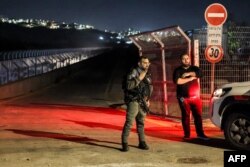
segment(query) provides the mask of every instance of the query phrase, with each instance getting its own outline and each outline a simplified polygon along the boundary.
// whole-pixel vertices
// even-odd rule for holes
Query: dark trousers
[[[134,122],[134,120],[136,120],[136,124],[138,136],[139,138],[139,142],[141,142],[145,141],[144,127],[144,123],[146,115],[147,114],[143,111],[138,103],[139,102],[133,101],[127,104],[127,106],[126,121],[125,121],[122,133],[122,143],[128,143],[128,138],[132,127]]]
[[[202,103],[200,98],[178,98],[178,100],[182,115],[182,124],[184,132],[184,135],[188,137],[190,136],[190,112],[192,112],[193,117],[197,135],[200,136],[204,135],[202,121]]]

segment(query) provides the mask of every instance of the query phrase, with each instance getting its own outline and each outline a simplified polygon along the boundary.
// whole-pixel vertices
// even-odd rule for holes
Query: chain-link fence
[[[222,60],[218,63],[215,64],[214,73],[214,81],[212,81],[212,64],[207,61],[205,57],[205,50],[207,46],[206,44],[207,38],[207,32],[206,27],[198,31],[194,32],[193,36],[193,40],[198,39],[199,41],[200,68],[203,70],[204,76],[201,80],[201,94],[204,108],[203,109],[204,116],[207,117],[208,115],[209,100],[213,91],[212,89],[218,87],[223,84],[227,83],[236,82],[250,81],[250,27],[235,27],[229,26],[231,27],[224,27],[222,39],[222,47],[224,51],[224,55]]]
[[[179,56],[184,53],[190,54],[190,49],[187,42],[189,39],[185,38],[185,35],[181,33],[177,27],[170,27],[165,29],[142,33],[135,36],[131,37],[133,41],[137,46],[141,52],[141,54],[145,54],[149,56],[152,62],[151,69],[154,86],[155,87],[152,98],[153,102],[152,105],[153,113],[162,115],[175,116],[180,116],[179,108],[176,99],[176,85],[173,84],[172,77],[173,71],[179,64]],[[193,58],[195,65],[199,65],[203,72],[204,77],[200,80],[201,88],[201,96],[203,103],[203,115],[206,119],[208,116],[209,101],[214,88],[218,87],[226,83],[248,81],[250,80],[250,27],[224,27],[222,38],[222,47],[224,51],[224,56],[222,60],[214,65],[214,71],[212,64],[207,61],[205,57],[205,51],[207,47],[207,27],[194,31],[190,37],[192,37],[192,44],[194,40],[198,40],[199,47],[196,51],[195,45],[193,51],[194,55]],[[198,61],[194,58],[196,53],[200,56]],[[164,61],[162,57],[164,54]]]
[[[95,47],[91,48],[85,48],[71,49],[49,50],[34,50],[7,52],[0,52],[0,85],[6,84],[11,82],[30,77],[38,75],[49,72],[53,70],[61,68],[84,60],[93,57],[102,53],[109,48],[100,48]]]
[[[139,49],[141,55],[147,55],[151,62],[150,73],[151,71],[154,90],[151,99],[151,104],[150,108],[152,113],[159,115],[166,116],[175,116],[180,117],[180,111],[176,97],[176,86],[173,82],[172,76],[175,68],[180,64],[179,60],[179,56],[184,53],[190,53],[191,43],[190,39],[186,35],[179,26],[172,26],[157,30],[143,33],[131,36],[132,41],[134,42]]]

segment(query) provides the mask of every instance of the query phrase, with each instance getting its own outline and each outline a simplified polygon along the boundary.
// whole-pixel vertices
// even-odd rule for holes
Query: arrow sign
[[[205,19],[208,24],[214,26],[218,26],[223,25],[227,18],[227,12],[226,8],[222,5],[218,3],[214,3],[210,5],[209,5],[206,10],[204,14],[205,15]]]

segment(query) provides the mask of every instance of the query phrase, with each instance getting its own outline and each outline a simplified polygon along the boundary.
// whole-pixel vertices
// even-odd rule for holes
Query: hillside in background
[[[77,30],[75,29],[49,29],[44,27],[40,27],[28,28],[13,24],[5,23],[0,23],[0,51],[26,50],[35,49],[51,49],[70,48],[93,47],[110,46],[116,44],[116,34],[113,34],[94,29]],[[102,40],[99,38],[102,37]]]

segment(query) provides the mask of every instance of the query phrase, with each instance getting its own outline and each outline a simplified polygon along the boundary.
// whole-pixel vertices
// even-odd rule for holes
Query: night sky
[[[223,4],[226,8],[230,17],[237,22],[247,22],[250,26],[250,0],[1,0],[0,5],[0,16],[11,18],[22,18],[26,19],[29,18],[51,20],[62,22],[71,23],[75,22],[81,24],[89,24],[95,26],[95,28],[103,30],[105,29],[117,31],[122,30],[127,30],[129,27],[137,30],[146,31],[162,28],[174,25],[178,25],[185,30],[196,28],[200,28],[206,24],[204,17],[205,8],[215,2]]]

